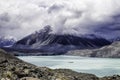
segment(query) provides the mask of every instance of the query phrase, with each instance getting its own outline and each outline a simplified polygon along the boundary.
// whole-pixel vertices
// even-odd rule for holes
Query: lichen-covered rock
[[[104,77],[99,80],[120,80],[120,76],[118,75],[114,75],[112,76]]]
[[[41,79],[30,77],[25,77],[23,78],[19,79],[21,80],[39,80]]]

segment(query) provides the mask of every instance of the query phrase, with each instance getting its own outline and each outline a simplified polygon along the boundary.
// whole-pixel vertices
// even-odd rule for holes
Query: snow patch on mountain
[[[0,47],[11,47],[17,40],[12,36],[4,36],[0,37]]]

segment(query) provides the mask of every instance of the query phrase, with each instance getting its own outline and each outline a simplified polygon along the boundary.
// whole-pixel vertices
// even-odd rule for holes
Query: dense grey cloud
[[[89,34],[94,34],[107,38],[113,38],[119,36],[118,34],[120,34],[120,10],[120,0],[1,0],[0,3],[0,36],[13,36],[19,39],[37,30],[42,29],[45,25],[49,25],[52,26],[53,32],[53,33],[58,34],[74,34],[80,36],[80,35]],[[113,36],[116,35],[118,36]]]

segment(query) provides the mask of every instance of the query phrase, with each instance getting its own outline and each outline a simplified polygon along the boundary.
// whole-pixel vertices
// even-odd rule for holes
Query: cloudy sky
[[[45,25],[49,25],[52,27],[53,31],[53,33],[58,34],[75,34],[79,36],[80,35],[89,34],[93,34],[107,38],[113,38],[119,36],[120,32],[120,0],[0,0],[0,36],[12,36],[18,38],[16,39],[20,39],[29,34],[30,34],[35,31],[38,30],[42,29]]]

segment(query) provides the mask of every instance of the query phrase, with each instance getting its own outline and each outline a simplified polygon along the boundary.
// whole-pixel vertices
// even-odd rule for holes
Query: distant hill
[[[101,48],[96,49],[92,49],[78,50],[73,50],[66,53],[66,55],[72,55],[81,56],[94,57],[98,57],[111,58],[120,58],[120,41],[116,41],[111,44],[112,45],[105,46]]]

